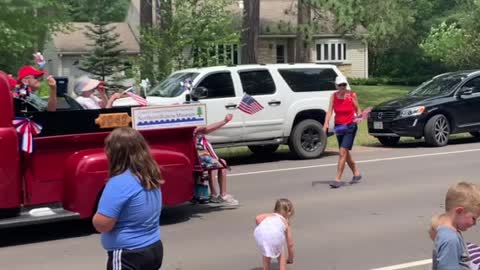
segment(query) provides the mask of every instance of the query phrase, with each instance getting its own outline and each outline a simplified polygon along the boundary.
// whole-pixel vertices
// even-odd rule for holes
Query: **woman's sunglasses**
[[[341,84],[338,84],[339,87],[345,87],[348,85],[344,83]]]

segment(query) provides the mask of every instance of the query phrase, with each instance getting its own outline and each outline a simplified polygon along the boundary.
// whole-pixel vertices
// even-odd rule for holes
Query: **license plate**
[[[377,122],[376,120],[373,124],[374,129],[383,129],[383,122]]]

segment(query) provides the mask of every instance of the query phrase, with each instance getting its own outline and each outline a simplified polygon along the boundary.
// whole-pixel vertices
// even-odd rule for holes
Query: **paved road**
[[[320,160],[296,161],[287,154],[281,153],[253,162],[251,156],[229,161],[234,164],[229,181],[231,191],[241,202],[241,207],[229,208],[187,205],[168,209],[162,214],[162,230],[165,252],[164,269],[173,270],[207,269],[212,270],[260,270],[261,262],[253,240],[254,218],[257,213],[270,211],[276,198],[285,197],[292,199],[296,209],[293,225],[297,254],[295,264],[288,269],[296,270],[319,269],[372,269],[431,258],[431,245],[426,232],[431,214],[442,211],[444,195],[449,185],[460,180],[480,181],[478,172],[480,151],[480,143],[467,140],[444,148],[427,148],[418,143],[392,149],[376,148],[356,150],[355,156],[365,177],[364,183],[335,190],[331,190],[326,183],[334,176],[336,156],[333,151]],[[67,222],[52,225],[38,226],[9,230],[0,232],[0,255],[1,269],[51,269],[104,269],[105,255],[99,244],[99,235],[90,233],[81,222]],[[480,244],[480,232],[475,228],[465,236],[469,240]],[[429,269],[428,266],[407,269]]]

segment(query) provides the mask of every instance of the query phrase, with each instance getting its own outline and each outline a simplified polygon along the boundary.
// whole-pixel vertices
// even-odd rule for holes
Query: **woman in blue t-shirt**
[[[132,128],[127,127],[115,129],[105,140],[105,150],[109,164],[109,180],[101,196],[97,212],[93,218],[93,225],[101,233],[101,241],[108,254],[107,270],[121,269],[126,270],[155,270],[160,269],[163,257],[163,246],[161,241],[159,223],[162,204],[162,195],[159,187],[163,182],[159,169],[150,152],[148,144],[142,135]]]

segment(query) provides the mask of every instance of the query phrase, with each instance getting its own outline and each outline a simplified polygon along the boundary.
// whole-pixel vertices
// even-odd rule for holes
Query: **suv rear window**
[[[329,68],[312,68],[308,69],[279,69],[278,71],[289,86],[294,92],[305,92],[324,91],[335,90],[335,81],[337,74],[333,69]]]
[[[243,91],[249,95],[263,95],[272,94],[276,92],[275,84],[271,75],[268,70],[254,70],[252,71],[242,71],[238,73],[240,77],[243,89]]]

